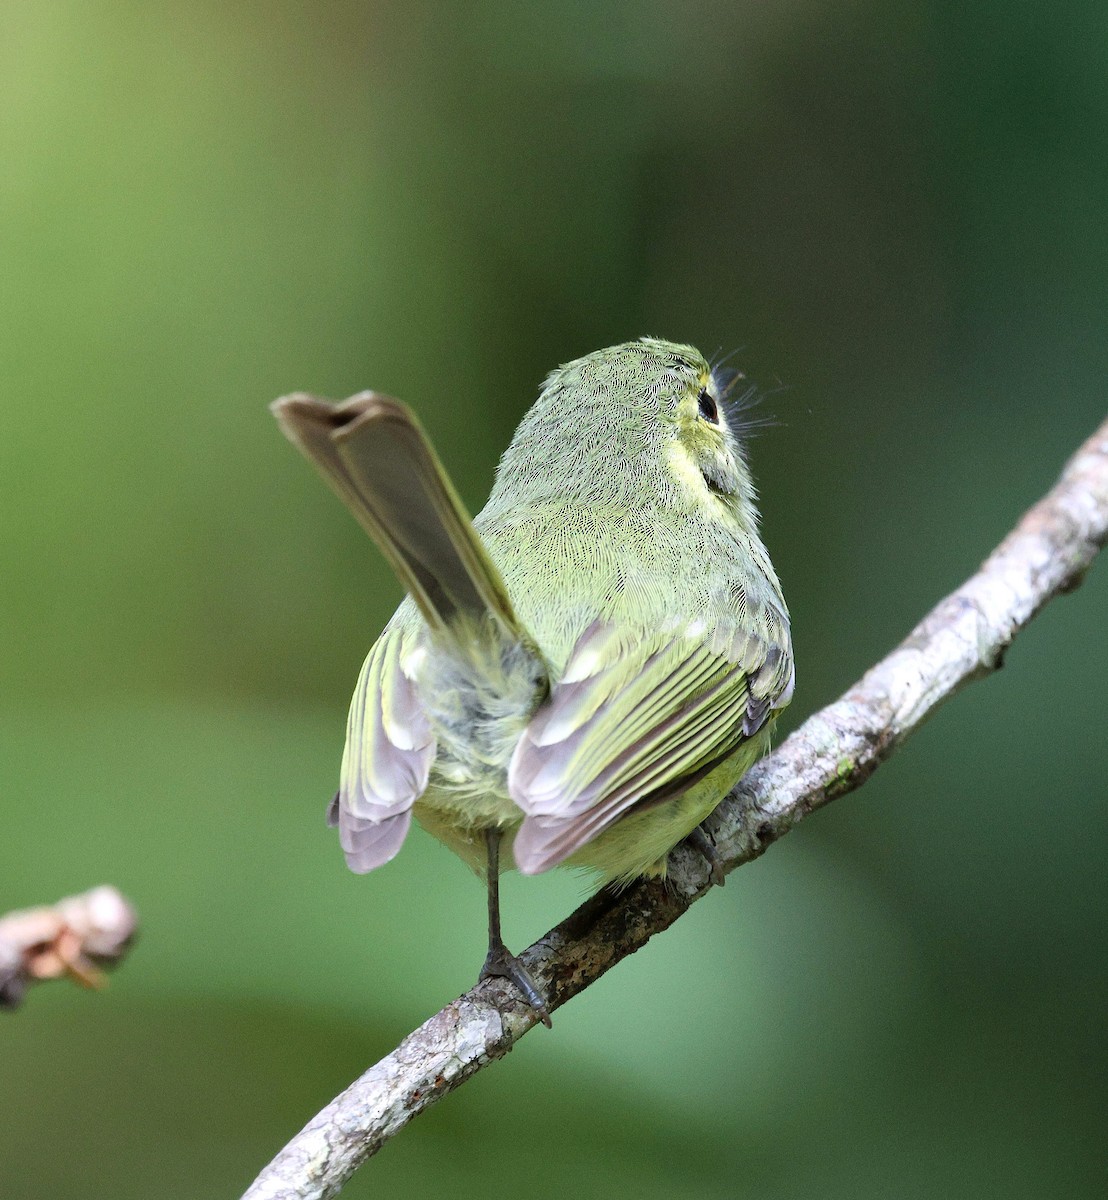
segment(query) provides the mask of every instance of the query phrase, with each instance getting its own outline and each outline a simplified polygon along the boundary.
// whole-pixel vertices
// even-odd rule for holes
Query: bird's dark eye
[[[699,395],[699,415],[704,419],[713,424],[718,424],[719,420],[719,415],[717,405],[715,400],[705,388]]]

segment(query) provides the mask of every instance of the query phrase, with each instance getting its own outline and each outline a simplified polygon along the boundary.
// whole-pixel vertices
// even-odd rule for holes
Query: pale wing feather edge
[[[569,815],[528,815],[514,841],[513,851],[518,867],[523,874],[537,874],[563,861],[610,826],[659,792],[675,794],[700,777],[702,765],[720,762],[744,740],[741,729],[746,681],[741,669],[735,668],[705,692],[671,715],[627,756],[637,769],[617,769],[598,780],[588,793],[591,803]]]
[[[792,668],[787,616],[772,612],[764,635],[747,629],[724,638],[715,630],[707,638],[693,628],[621,636],[595,621],[574,645],[563,677],[571,683],[556,683],[518,742],[508,772],[509,793],[527,816],[513,846],[518,868],[527,875],[553,867],[654,794],[680,790],[684,780],[699,777],[703,764],[719,762],[762,728],[772,712],[784,707],[791,695]],[[637,693],[632,711],[608,702],[623,687]],[[587,693],[591,687],[602,697],[598,703]],[[629,743],[628,729],[642,732]],[[688,686],[700,688],[690,700]]]
[[[341,843],[349,868],[361,874],[390,860],[399,851],[410,825],[411,807],[426,789],[436,745],[413,682],[403,670],[404,641],[400,635],[386,633],[374,645],[362,668],[351,704],[339,791],[332,808],[332,823],[338,823]]]

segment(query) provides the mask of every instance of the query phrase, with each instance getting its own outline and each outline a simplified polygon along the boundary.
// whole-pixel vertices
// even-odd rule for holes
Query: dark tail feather
[[[472,526],[471,521],[417,420],[399,400],[367,391],[338,404],[303,394],[290,395],[270,406],[284,433],[313,463],[381,549],[393,569],[433,629],[448,625],[457,614],[492,615],[511,637],[523,636],[503,583]]]

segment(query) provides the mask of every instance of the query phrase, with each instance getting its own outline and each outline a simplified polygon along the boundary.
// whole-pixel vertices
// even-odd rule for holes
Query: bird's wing
[[[399,850],[410,826],[412,805],[425,790],[437,746],[414,685],[402,662],[411,641],[398,631],[386,631],[373,647],[362,668],[350,708],[339,790],[329,812],[329,823],[338,825],[341,845],[350,869],[363,874],[390,860]]]
[[[771,609],[757,630],[731,622],[709,631],[696,621],[669,630],[629,631],[597,621],[577,641],[562,675],[521,735],[509,767],[508,791],[527,816],[513,846],[517,865],[526,874],[538,873],[561,862],[633,809],[683,790],[760,729],[771,712],[787,703],[791,691],[792,667],[787,616]]]

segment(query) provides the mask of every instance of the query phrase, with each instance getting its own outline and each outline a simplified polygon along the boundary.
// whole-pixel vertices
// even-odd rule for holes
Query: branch
[[[106,979],[100,967],[115,965],[124,956],[138,927],[135,911],[117,889],[104,885],[75,896],[64,898],[54,905],[16,911],[0,917],[0,1008],[17,1008],[29,983],[65,976],[89,988],[103,987]]]
[[[836,702],[812,716],[773,753],[752,769],[714,814],[711,824],[718,854],[727,872],[755,858],[811,811],[859,786],[938,706],[970,682],[1000,668],[1007,646],[1049,600],[1076,587],[1108,536],[1108,420],[1074,455],[1054,489],[1029,511],[972,578],[933,609],[903,643]],[[440,1011],[324,1108],[267,1166],[243,1200],[323,1200],[335,1196],[352,1173],[413,1118],[507,1051],[537,1023],[534,1014],[502,980],[486,980]],[[642,880],[616,896],[603,890],[520,956],[555,1010],[676,920],[711,886],[704,858],[681,845],[671,855],[668,881]]]

